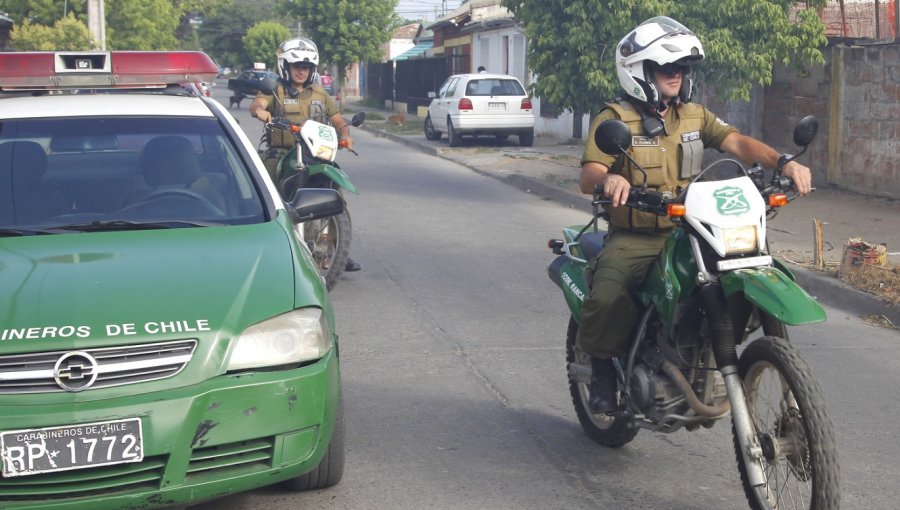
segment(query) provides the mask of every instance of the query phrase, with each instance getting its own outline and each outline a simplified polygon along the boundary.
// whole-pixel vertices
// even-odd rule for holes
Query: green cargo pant
[[[609,233],[605,245],[599,256],[590,262],[589,267],[592,272],[589,298],[584,300],[577,344],[582,351],[594,357],[606,359],[624,355],[630,346],[638,316],[638,310],[631,293],[642,284],[649,266],[656,259],[668,236],[659,234],[641,234],[629,231],[620,230]]]

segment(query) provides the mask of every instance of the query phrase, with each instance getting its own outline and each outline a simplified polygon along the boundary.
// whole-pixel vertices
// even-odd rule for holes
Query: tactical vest
[[[675,126],[667,124],[669,134],[652,137],[645,136],[641,115],[629,101],[620,100],[605,104],[630,128],[632,135],[632,146],[629,152],[634,159],[647,173],[647,185],[650,190],[675,192],[677,187],[686,185],[692,177],[698,175],[701,169],[704,147],[701,134],[704,115],[702,107],[686,102],[675,107],[678,121]],[[669,218],[620,206],[607,208],[611,227],[649,233],[667,231],[675,226]],[[624,176],[634,187],[644,184],[644,175],[623,156],[619,156],[608,171]]]
[[[289,95],[280,81],[275,91],[279,101],[274,100],[271,96],[267,96],[273,116],[286,116],[291,122],[300,123],[308,119],[324,122],[328,116],[326,110],[327,92],[319,85],[313,84],[306,88],[296,96]],[[294,135],[279,129],[275,129],[271,131],[270,148],[292,148],[296,142]]]

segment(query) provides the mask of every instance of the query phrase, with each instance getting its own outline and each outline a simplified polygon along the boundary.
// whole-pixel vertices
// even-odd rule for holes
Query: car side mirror
[[[293,221],[298,223],[338,215],[344,211],[344,204],[340,195],[337,190],[321,188],[302,188],[297,191],[290,203],[292,210]]]
[[[360,126],[364,123],[366,116],[365,112],[358,112],[352,117],[351,121],[351,125],[355,127],[359,127]]]
[[[616,119],[610,119],[601,123],[598,127],[595,133],[594,140],[599,149],[608,155],[617,155],[625,152],[631,147],[632,139],[632,135],[631,131],[625,123]]]
[[[273,95],[277,87],[277,81],[270,77],[266,77],[260,81],[258,87],[260,91],[267,95]]]
[[[427,96],[429,99],[433,99],[438,96],[437,95],[436,92],[432,91],[427,92]]]
[[[814,116],[806,116],[800,120],[795,128],[793,136],[795,145],[804,147],[808,146],[816,136],[818,129],[818,119]]]

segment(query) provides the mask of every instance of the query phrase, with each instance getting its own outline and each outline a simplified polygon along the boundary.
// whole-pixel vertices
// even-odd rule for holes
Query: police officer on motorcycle
[[[250,114],[264,123],[271,122],[273,115],[288,118],[291,122],[299,124],[308,119],[330,121],[348,149],[352,149],[352,139],[349,132],[350,126],[343,117],[334,101],[317,81],[316,69],[319,63],[319,54],[316,45],[309,38],[292,38],[282,43],[277,50],[277,72],[280,78],[273,95],[267,95],[262,92],[258,93],[249,109]],[[277,163],[296,143],[292,134],[279,130],[271,130],[269,141],[269,148],[263,160],[272,180],[275,181],[277,176]],[[349,257],[345,267],[346,272],[358,271],[362,267]]]
[[[580,190],[592,195],[599,184],[608,200],[609,228],[603,251],[589,264],[592,274],[590,296],[583,302],[583,315],[577,338],[578,347],[592,357],[592,375],[590,387],[590,409],[595,414],[613,412],[619,407],[616,398],[616,372],[612,358],[625,355],[639,314],[631,293],[642,283],[648,267],[657,256],[674,225],[668,218],[624,207],[631,186],[644,184],[644,176],[625,157],[605,154],[595,144],[594,135],[600,123],[613,118],[623,121],[631,129],[633,142],[629,152],[647,173],[646,181],[650,190],[675,192],[700,172],[704,149],[711,147],[728,152],[746,163],[758,162],[769,168],[776,167],[780,156],[773,148],[751,137],[743,135],[701,105],[690,102],[692,93],[691,66],[704,59],[704,50],[698,38],[688,29],[669,17],[654,17],[644,22],[625,36],[616,47],[615,60],[618,79],[626,95],[606,104],[593,121],[581,163]],[[792,161],[783,167],[783,174],[791,179],[801,196],[811,191],[811,172],[805,165]]]

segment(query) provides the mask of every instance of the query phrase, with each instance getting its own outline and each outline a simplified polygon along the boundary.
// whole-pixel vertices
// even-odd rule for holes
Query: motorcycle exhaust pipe
[[[665,359],[661,366],[663,372],[667,375],[683,394],[687,402],[691,409],[701,416],[713,418],[718,417],[727,412],[732,408],[727,400],[720,404],[715,406],[709,406],[700,401],[690,384],[681,372],[675,365]]]

